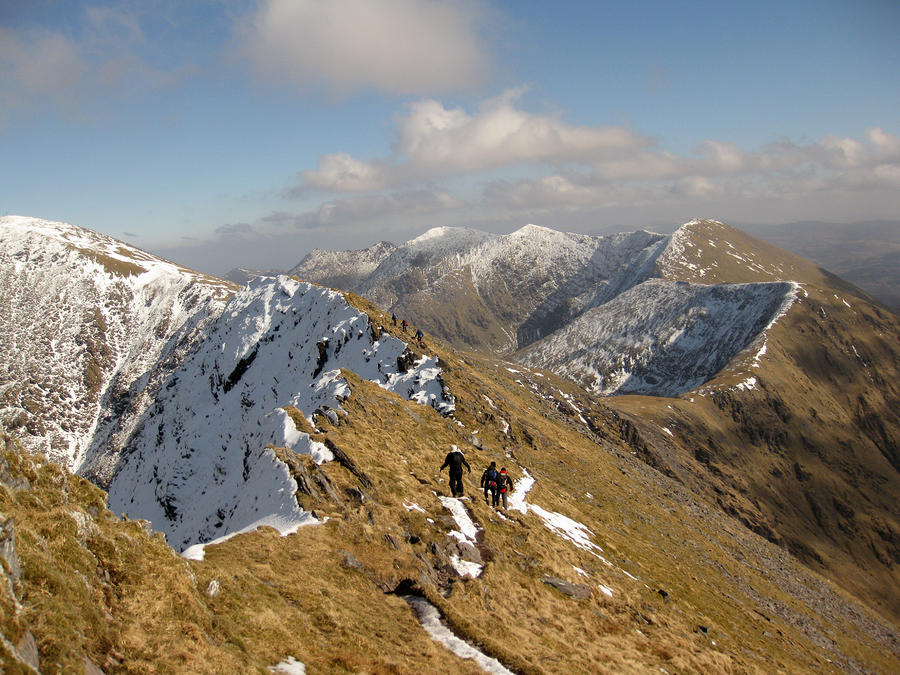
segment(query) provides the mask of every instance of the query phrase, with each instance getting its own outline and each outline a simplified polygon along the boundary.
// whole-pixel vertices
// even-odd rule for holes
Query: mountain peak
[[[446,246],[455,247],[473,245],[478,243],[484,239],[496,236],[473,228],[444,226],[432,228],[415,238],[406,242],[403,246],[411,248]]]
[[[520,236],[532,236],[536,234],[541,234],[545,235],[550,234],[564,234],[560,232],[547,227],[533,224],[528,224],[510,233],[509,237]]]

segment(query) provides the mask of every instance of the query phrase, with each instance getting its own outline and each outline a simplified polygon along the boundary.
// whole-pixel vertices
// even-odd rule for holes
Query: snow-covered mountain
[[[0,422],[30,449],[39,451],[110,490],[110,503],[120,512],[149,520],[179,548],[266,522],[287,530],[311,518],[294,499],[297,487],[286,465],[267,447],[276,446],[326,462],[333,454],[296,425],[305,416],[310,430],[317,411],[334,417],[347,390],[341,367],[445,414],[453,411],[453,399],[443,386],[435,358],[415,357],[403,342],[371,324],[366,314],[350,306],[340,294],[284,277],[258,277],[239,292],[234,284],[195,273],[110,238],[69,224],[19,217],[0,219],[0,284],[3,324],[0,333]]]
[[[127,442],[109,487],[111,509],[152,521],[177,550],[265,523],[287,533],[312,517],[296,503],[296,480],[271,448],[276,447],[312,457],[317,463],[334,459],[331,449],[309,437],[319,413],[337,420],[341,401],[350,391],[340,369],[346,369],[393,392],[428,405],[446,415],[454,410],[454,399],[444,388],[435,358],[424,356],[405,366],[406,344],[374,326],[366,314],[348,305],[340,293],[284,277],[256,280],[233,297],[200,346],[166,382],[155,405],[146,413],[136,434]]]
[[[666,396],[682,394],[706,382],[727,365],[736,354],[755,341],[762,341],[763,330],[793,302],[796,285],[789,283],[728,284],[702,285],[651,279],[628,289],[608,302],[588,310],[551,335],[518,353],[517,360],[528,365],[546,368],[581,383],[591,392],[600,395],[638,393]]]
[[[115,437],[127,436],[128,426],[122,414],[129,410],[131,420],[152,400],[154,387],[178,362],[221,310],[235,286],[189,270],[108,237],[64,223],[8,215],[0,220],[0,417],[5,428],[17,430],[23,442],[31,449],[41,451],[73,470],[82,468]]]
[[[391,243],[383,241],[366,249],[351,251],[330,251],[322,249],[314,249],[296,266],[287,273],[305,279],[314,279],[321,285],[332,287],[345,288],[353,287],[372,274],[383,261],[395,251],[397,247]]]
[[[461,346],[489,349],[497,353],[508,353],[552,332],[563,322],[651,275],[652,263],[665,244],[665,236],[644,232],[602,237],[559,232],[543,227],[528,225],[508,235],[497,235],[468,228],[438,227],[389,251],[383,244],[363,251],[326,252],[313,251],[291,272],[316,283],[334,283],[338,279],[327,271],[332,261],[339,258],[343,279],[352,280],[342,287],[360,294],[384,308],[401,315],[414,315],[426,329]],[[372,270],[373,260],[381,262]]]
[[[795,287],[783,281],[756,280],[755,284],[708,285],[702,280],[689,287],[672,271],[693,265],[689,257],[696,220],[668,236],[641,231],[604,237],[560,232],[530,224],[506,236],[459,228],[436,228],[397,248],[367,277],[351,289],[392,312],[411,315],[427,329],[459,346],[489,348],[505,354],[518,350],[513,357],[524,364],[547,368],[578,381],[597,394],[636,393],[670,396],[686,391],[707,381],[741,351],[759,338],[762,331],[791,304]],[[316,281],[317,267],[309,255],[301,272]],[[341,257],[345,270],[354,254],[344,251]],[[363,277],[368,264],[359,263],[356,274]]]
[[[538,352],[570,379],[483,353],[460,353],[436,339],[410,346],[386,314],[363,299],[282,276],[260,276],[240,290],[71,226],[12,218],[3,233],[3,428],[0,437],[0,664],[54,670],[241,672],[309,668],[324,672],[471,672],[473,666],[432,644],[399,595],[422,595],[437,606],[447,625],[431,622],[430,634],[455,632],[513,673],[617,670],[897,672],[900,434],[900,329],[895,316],[868,303],[850,287],[809,263],[713,221],[693,221],[671,237],[642,232],[599,239],[530,227],[504,237],[466,230],[437,229],[389,254],[364,277],[381,273],[417,324],[432,320],[484,342],[517,346],[521,335],[540,338],[513,356]],[[106,489],[113,510],[152,520],[181,558],[143,522],[121,521],[103,508],[107,495],[44,459],[19,452],[18,438],[37,449],[58,446],[56,455]],[[515,482],[506,512],[480,500],[478,474],[491,460],[507,467]],[[453,444],[464,450],[474,471],[464,476],[466,499],[449,499],[442,459]],[[678,396],[594,396],[581,385],[655,391]],[[181,299],[202,291],[210,297],[190,306]]]

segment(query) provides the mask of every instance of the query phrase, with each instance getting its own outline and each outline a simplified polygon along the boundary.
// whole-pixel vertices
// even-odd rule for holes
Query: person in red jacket
[[[509,476],[505,467],[502,467],[498,475],[497,486],[499,496],[501,497],[504,510],[508,509],[508,494],[513,490],[513,481]]]

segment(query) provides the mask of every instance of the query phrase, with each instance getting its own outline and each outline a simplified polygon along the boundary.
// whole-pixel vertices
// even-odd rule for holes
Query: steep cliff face
[[[221,310],[234,285],[180,267],[108,237],[69,224],[10,216],[0,219],[0,409],[4,426],[18,431],[24,443],[74,470],[92,461],[92,439],[98,447],[109,437],[126,433],[117,420],[126,409],[137,413],[148,405],[164,373],[176,365]]]
[[[312,438],[318,418],[340,418],[342,401],[349,391],[344,370],[447,414],[454,410],[454,399],[442,384],[440,370],[433,357],[414,356],[401,340],[381,331],[363,312],[349,305],[340,293],[284,277],[256,280],[237,294],[209,330],[203,342],[165,382],[159,395],[119,454],[109,486],[110,504],[115,511],[150,520],[177,550],[265,524],[288,533],[313,518],[293,497],[298,488],[287,465],[272,448],[278,447],[310,458],[316,463],[336,459],[333,450]]]

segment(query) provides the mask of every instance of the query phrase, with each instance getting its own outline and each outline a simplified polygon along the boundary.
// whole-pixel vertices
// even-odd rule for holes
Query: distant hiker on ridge
[[[513,489],[513,481],[508,475],[505,467],[502,467],[498,475],[497,484],[497,491],[502,498],[503,508],[505,511],[508,507],[508,493]],[[495,494],[494,501],[494,506],[497,506],[497,497]]]
[[[422,330],[421,329],[417,329],[415,337],[417,342],[420,346],[424,347],[424,334]]]
[[[395,314],[392,314],[391,321],[392,319],[392,325],[395,326],[397,325],[397,318]]]
[[[408,325],[407,321],[404,318],[401,323],[401,327],[403,332],[406,332]]]
[[[463,497],[462,472],[462,467],[464,464],[470,474],[471,468],[463,454],[456,445],[451,445],[451,450],[447,455],[439,471],[443,470],[445,467],[449,467],[450,487],[453,497]]]
[[[484,495],[485,503],[489,503],[488,496],[490,494],[494,503],[496,503],[496,493],[498,474],[495,461],[491,461],[489,467],[483,472],[480,484],[484,491]]]

